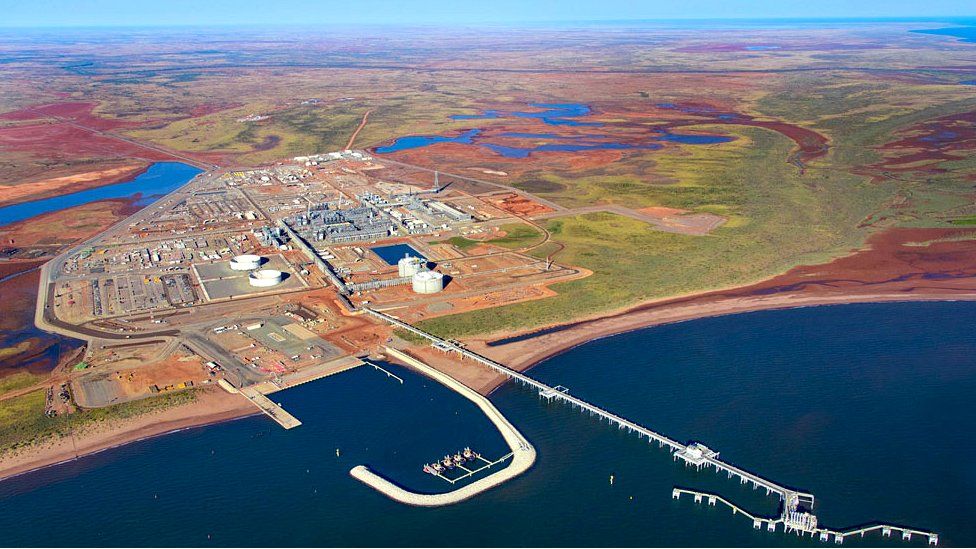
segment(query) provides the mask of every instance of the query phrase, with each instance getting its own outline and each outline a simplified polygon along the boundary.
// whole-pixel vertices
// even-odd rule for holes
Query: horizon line
[[[552,26],[578,24],[592,25],[701,23],[744,23],[751,22],[774,23],[794,23],[923,22],[958,24],[962,26],[976,26],[976,13],[968,15],[865,16],[783,17],[702,17],[615,19],[585,19],[470,21],[419,22],[409,23],[377,23],[328,21],[318,22],[279,22],[271,23],[251,22],[229,23],[115,24],[14,25],[0,25],[0,30],[109,29],[169,29],[257,27],[272,28],[318,27],[333,28],[371,28],[375,27],[398,28],[442,27],[459,25],[470,27]]]

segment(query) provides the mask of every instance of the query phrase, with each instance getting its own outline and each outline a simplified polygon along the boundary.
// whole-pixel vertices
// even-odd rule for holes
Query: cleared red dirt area
[[[97,104],[92,102],[64,102],[40,105],[6,113],[0,114],[0,120],[35,120],[49,118],[68,119],[87,127],[98,130],[108,130],[123,127],[134,127],[141,124],[130,122],[105,118],[95,115],[93,111]]]
[[[0,128],[0,151],[16,153],[34,153],[44,150],[46,158],[75,159],[98,157],[103,158],[140,158],[150,160],[171,160],[171,156],[127,142],[100,135],[67,123],[53,123],[49,124],[31,124]]]
[[[551,208],[515,193],[511,193],[503,196],[495,196],[490,199],[492,203],[501,209],[512,214],[523,217],[529,217],[555,211]]]

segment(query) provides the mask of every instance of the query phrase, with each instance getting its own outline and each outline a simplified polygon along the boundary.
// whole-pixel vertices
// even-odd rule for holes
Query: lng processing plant
[[[371,355],[405,364],[464,396],[489,418],[509,447],[508,454],[486,457],[468,447],[421,465],[424,472],[447,481],[452,491],[434,494],[415,493],[361,464],[349,474],[397,501],[418,506],[444,506],[472,497],[528,470],[536,460],[535,448],[486,397],[450,375],[459,368],[477,368],[527,386],[546,402],[561,402],[666,449],[674,460],[701,469],[711,468],[779,499],[779,515],[771,518],[753,515],[718,496],[675,487],[673,498],[690,493],[697,501],[722,502],[760,525],[841,542],[848,536],[874,531],[926,536],[935,545],[937,534],[885,524],[845,532],[822,528],[813,512],[814,495],[776,483],[733,464],[700,442],[683,443],[570,394],[566,387],[549,385],[414,325],[425,318],[553,296],[550,284],[586,277],[590,272],[554,261],[548,230],[537,220],[553,210],[544,200],[515,188],[374,159],[363,151],[339,151],[253,169],[209,171],[97,237],[69,250],[43,266],[36,321],[43,329],[86,340],[87,347],[69,386],[79,406],[99,407],[211,383],[245,401],[286,429],[298,428],[302,422],[266,395],[359,366]],[[163,364],[150,376],[137,367],[154,360]],[[373,363],[390,377],[404,381]]]

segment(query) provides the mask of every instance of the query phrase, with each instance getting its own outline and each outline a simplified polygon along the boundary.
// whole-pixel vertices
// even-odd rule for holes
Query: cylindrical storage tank
[[[398,261],[398,272],[400,277],[411,277],[421,271],[423,266],[424,262],[421,258],[407,255]]]
[[[270,269],[262,269],[251,272],[249,276],[249,285],[256,287],[269,287],[274,286],[282,282],[284,275],[281,271]]]
[[[441,273],[433,271],[421,271],[413,275],[412,280],[413,291],[420,294],[431,294],[439,292],[444,289],[444,277]]]
[[[262,262],[262,257],[257,255],[249,254],[242,255],[238,255],[231,259],[230,264],[230,269],[238,271],[250,271],[259,268]]]

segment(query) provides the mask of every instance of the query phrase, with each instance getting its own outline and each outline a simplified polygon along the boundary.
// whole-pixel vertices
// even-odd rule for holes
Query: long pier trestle
[[[525,386],[535,389],[547,402],[561,401],[606,421],[648,440],[657,442],[660,448],[666,446],[676,462],[679,458],[687,465],[693,465],[699,470],[713,466],[717,472],[725,470],[730,478],[738,477],[743,485],[751,482],[754,490],[763,487],[769,495],[776,494],[782,502],[781,515],[777,518],[757,517],[740,508],[718,495],[677,488],[673,488],[673,499],[679,499],[682,494],[694,494],[696,503],[700,503],[703,497],[708,497],[709,504],[719,501],[730,507],[735,514],[742,514],[753,519],[755,529],[766,523],[768,531],[775,531],[776,525],[782,523],[785,531],[794,531],[798,533],[820,534],[820,540],[825,541],[832,536],[835,542],[841,544],[846,536],[881,530],[883,535],[890,536],[890,532],[901,532],[905,541],[913,535],[927,536],[930,545],[937,545],[938,534],[914,529],[883,524],[846,531],[837,531],[819,527],[816,516],[811,512],[815,501],[813,494],[791,489],[747,471],[721,459],[719,453],[698,442],[681,443],[666,436],[570,394],[563,386],[551,387],[524,374],[469,350],[453,341],[449,341],[424,331],[385,313],[363,306],[363,311],[385,322],[431,341],[437,348],[456,353],[463,358],[469,358]]]

